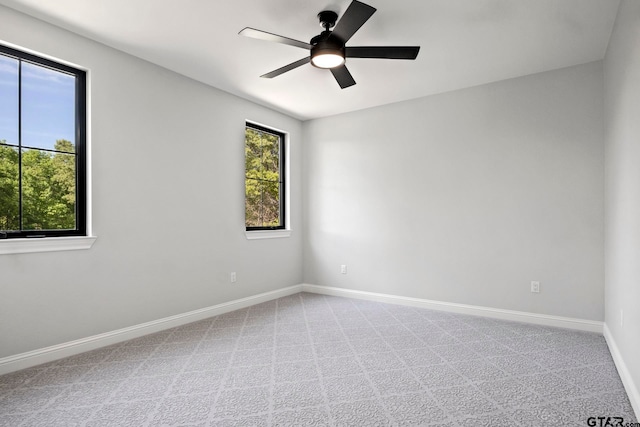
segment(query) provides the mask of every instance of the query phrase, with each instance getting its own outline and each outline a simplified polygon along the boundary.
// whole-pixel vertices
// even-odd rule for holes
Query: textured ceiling
[[[620,2],[611,0],[363,0],[378,10],[349,42],[349,46],[380,45],[421,45],[421,51],[416,61],[349,59],[347,64],[358,85],[341,90],[329,72],[306,65],[269,81],[258,76],[306,56],[307,51],[294,47],[239,36],[238,31],[248,26],[307,42],[321,31],[316,16],[321,10],[332,10],[342,14],[351,0],[241,0],[225,1],[199,0],[0,0],[2,4],[175,71],[186,76],[301,119],[316,118],[434,94],[603,59]]]

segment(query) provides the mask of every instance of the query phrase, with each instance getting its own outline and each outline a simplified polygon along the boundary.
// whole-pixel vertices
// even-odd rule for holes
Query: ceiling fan
[[[376,9],[357,0],[353,0],[336,25],[338,14],[332,11],[323,11],[318,14],[319,21],[324,30],[308,43],[247,27],[241,30],[239,34],[253,38],[285,44],[309,50],[311,55],[261,76],[265,78],[272,78],[311,62],[317,68],[329,69],[342,89],[355,85],[356,83],[345,64],[347,58],[405,59],[410,60],[417,58],[420,46],[380,46],[350,47],[344,46],[360,27],[375,13]]]

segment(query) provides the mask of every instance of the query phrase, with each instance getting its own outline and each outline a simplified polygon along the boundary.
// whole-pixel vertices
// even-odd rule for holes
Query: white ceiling
[[[258,76],[306,56],[308,52],[295,47],[262,41],[237,35],[243,27],[251,27],[307,42],[321,31],[316,16],[322,10],[333,10],[342,14],[351,0],[90,0],[0,0],[1,4],[18,10],[162,66],[202,82],[304,120],[376,106],[603,59],[618,8],[619,0],[363,0],[378,10],[346,45],[351,46],[380,45],[418,45],[422,48],[416,61],[351,59],[347,64],[358,85],[341,90],[329,72],[306,65],[273,79],[263,79]]]

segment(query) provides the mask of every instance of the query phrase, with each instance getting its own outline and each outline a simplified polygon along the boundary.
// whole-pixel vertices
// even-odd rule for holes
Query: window
[[[285,137],[284,133],[247,122],[245,132],[245,225],[247,231],[266,230],[276,230],[285,228],[285,154]]]
[[[86,112],[86,76],[84,71],[0,45],[0,238],[79,236],[86,236],[86,161],[85,146]]]

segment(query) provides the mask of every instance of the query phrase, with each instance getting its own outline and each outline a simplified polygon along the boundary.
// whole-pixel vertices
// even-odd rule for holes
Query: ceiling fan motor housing
[[[326,30],[319,35],[311,39],[310,44],[312,45],[311,52],[312,64],[318,68],[325,68],[327,67],[318,66],[312,59],[323,55],[338,55],[345,59],[345,44],[338,38],[332,36],[332,31]]]

